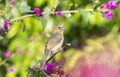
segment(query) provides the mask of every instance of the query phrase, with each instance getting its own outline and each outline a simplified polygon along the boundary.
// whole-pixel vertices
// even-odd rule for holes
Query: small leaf
[[[23,27],[23,33],[26,29],[26,25],[22,19]]]
[[[26,25],[24,25],[23,28],[23,33],[26,29]]]
[[[86,11],[82,10],[80,10],[81,13],[85,21],[88,22],[88,16]]]
[[[89,13],[93,15],[95,13],[93,11],[89,11]]]
[[[32,8],[26,4],[28,3],[24,2],[22,2],[20,6],[20,9],[21,13],[25,13],[31,11],[30,9]]]
[[[94,8],[95,11],[101,4],[99,0],[95,0],[94,3],[95,3]]]
[[[46,26],[46,22],[44,21],[45,20],[40,17],[35,17],[40,20],[42,25],[42,30],[43,32]]]
[[[61,11],[62,9],[62,8],[59,4],[55,9],[55,11]]]
[[[0,36],[0,41],[4,39],[4,37],[2,36]]]
[[[115,0],[115,3],[118,4],[120,3],[120,0]]]
[[[66,13],[63,15],[67,18],[71,17],[72,16],[71,13]]]

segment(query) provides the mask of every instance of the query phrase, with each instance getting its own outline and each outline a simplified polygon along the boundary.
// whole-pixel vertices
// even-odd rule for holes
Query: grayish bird
[[[51,36],[48,40],[45,47],[44,54],[42,62],[42,66],[44,66],[44,65],[47,60],[48,54],[49,56],[52,52],[53,54],[56,53],[59,48],[61,48],[62,44],[63,44],[64,38],[63,33],[65,28],[63,27],[65,26],[58,26],[53,32],[51,35]]]

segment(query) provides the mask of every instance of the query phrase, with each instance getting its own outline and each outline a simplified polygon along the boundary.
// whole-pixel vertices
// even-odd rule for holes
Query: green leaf
[[[40,20],[42,25],[42,30],[43,32],[46,26],[46,24],[45,20],[40,17],[35,17]]]
[[[23,27],[23,33],[26,29],[26,25],[22,19]]]
[[[88,21],[88,16],[86,11],[82,10],[80,10],[81,14],[82,14],[83,18],[87,23]]]
[[[120,0],[115,0],[115,3],[118,4],[120,3]]]
[[[95,3],[94,8],[95,11],[101,4],[99,0],[95,0],[94,3]]]
[[[67,18],[71,17],[72,16],[71,13],[66,13],[63,15]]]
[[[20,11],[21,13],[25,13],[31,11],[31,9],[30,11],[31,7],[27,5],[28,4],[24,1],[23,1],[20,6]]]
[[[0,41],[4,39],[4,37],[2,36],[0,36]]]

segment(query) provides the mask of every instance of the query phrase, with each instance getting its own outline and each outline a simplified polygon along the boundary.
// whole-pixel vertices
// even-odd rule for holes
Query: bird
[[[47,42],[45,46],[44,55],[42,60],[42,64],[40,65],[44,66],[45,62],[46,63],[48,55],[49,56],[52,52],[52,54],[56,53],[59,48],[61,48],[62,45],[64,40],[64,35],[63,35],[65,27],[61,25],[59,26],[57,26],[57,27],[53,32]]]

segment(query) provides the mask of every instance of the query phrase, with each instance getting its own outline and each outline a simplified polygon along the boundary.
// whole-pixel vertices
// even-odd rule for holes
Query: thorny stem
[[[16,18],[11,19],[10,22],[12,22],[18,20],[23,19],[28,17],[37,16],[36,14],[29,14],[27,15],[26,15]],[[69,10],[71,11],[67,10],[69,11],[59,11],[63,13],[61,14],[68,13],[76,13],[81,11],[79,10]],[[55,12],[43,12],[42,15],[51,14],[55,14]],[[83,10],[87,12],[95,11],[92,9],[87,9],[89,10]]]

